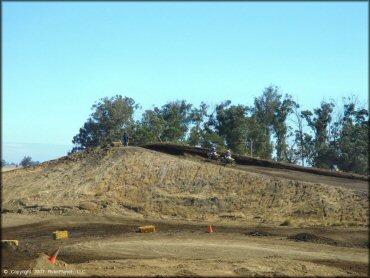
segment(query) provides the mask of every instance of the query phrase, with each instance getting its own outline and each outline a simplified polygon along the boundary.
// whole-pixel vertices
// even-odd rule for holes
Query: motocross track
[[[89,150],[42,164],[36,167],[19,169],[2,173],[2,239],[19,239],[19,247],[2,247],[2,275],[9,276],[110,276],[230,276],[234,277],[269,276],[363,276],[368,276],[368,253],[369,249],[368,228],[368,180],[363,178],[322,175],[286,169],[239,164],[234,167],[206,161],[202,156],[186,153],[171,155],[137,147],[115,148]],[[69,230],[69,240],[52,240],[52,233],[57,230]],[[137,233],[138,226],[155,225],[158,230],[154,233]],[[61,248],[56,263],[52,265],[48,260],[49,255],[57,248]],[[214,233],[208,233],[211,224]]]

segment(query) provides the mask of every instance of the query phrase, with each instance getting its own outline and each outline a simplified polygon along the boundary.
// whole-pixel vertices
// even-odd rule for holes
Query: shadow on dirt
[[[258,237],[262,236],[266,237],[264,236],[274,236],[274,235],[268,232],[264,231],[250,231],[252,232],[245,233],[245,235],[252,236],[258,236]]]
[[[338,242],[329,238],[317,236],[313,234],[307,233],[301,233],[291,236],[286,237],[290,240],[306,242],[310,242],[338,246]]]
[[[310,262],[317,264],[329,266],[331,267],[343,269],[343,270],[351,272],[356,272],[362,277],[369,277],[369,267],[368,263],[355,262],[351,262],[338,260],[310,260]]]

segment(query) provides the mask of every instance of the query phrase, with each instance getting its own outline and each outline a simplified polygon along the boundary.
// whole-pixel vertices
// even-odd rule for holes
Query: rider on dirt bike
[[[211,149],[208,153],[208,158],[211,159],[216,159],[220,156],[219,155],[217,152],[215,147],[213,145]]]
[[[233,162],[234,160],[231,155],[231,151],[228,149],[226,152],[225,157],[224,157],[227,162]]]

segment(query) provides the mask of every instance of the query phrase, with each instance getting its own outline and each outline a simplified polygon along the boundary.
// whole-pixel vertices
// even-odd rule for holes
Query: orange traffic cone
[[[51,263],[55,263],[57,255],[58,255],[59,251],[60,248],[59,248],[54,252],[53,253],[50,257],[49,260]]]
[[[213,233],[212,225],[210,223],[209,228],[209,233]]]

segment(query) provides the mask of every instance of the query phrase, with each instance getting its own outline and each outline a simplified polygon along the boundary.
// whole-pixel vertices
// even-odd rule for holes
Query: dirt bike
[[[218,154],[213,152],[212,154],[211,152],[207,154],[207,157],[209,161],[214,160],[218,161],[220,159],[220,155]]]
[[[236,160],[230,157],[221,157],[219,160],[220,162],[226,165],[227,164],[229,164],[233,166],[236,164],[235,161]]]
[[[234,166],[236,164],[234,159],[230,157],[230,158],[222,156],[216,153],[208,153],[207,155],[208,161],[216,161],[225,165],[230,165]]]

